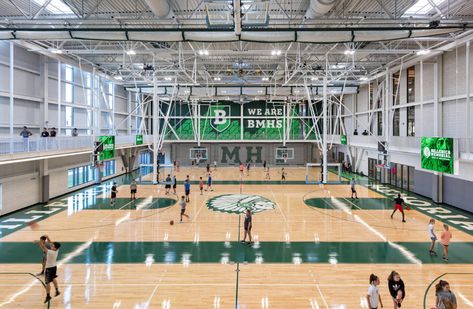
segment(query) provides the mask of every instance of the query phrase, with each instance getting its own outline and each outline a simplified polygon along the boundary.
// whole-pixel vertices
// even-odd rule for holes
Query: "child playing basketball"
[[[171,184],[172,178],[171,180],[170,174],[168,174],[165,180],[165,194],[168,195],[171,188]]]
[[[243,176],[244,166],[242,162],[241,161],[239,166],[240,176]]]
[[[379,304],[380,306],[381,304],[381,309],[383,306],[382,301],[380,296],[378,284],[379,286],[380,282],[380,281],[377,275],[371,274],[369,280],[370,281],[370,285],[368,289],[367,298],[368,308],[373,309],[377,309]]]
[[[266,169],[265,167],[266,173],[265,179],[270,180],[270,176],[269,167],[267,167]]]
[[[131,200],[136,200],[137,186],[137,184],[135,180],[133,179],[130,184],[130,190]]]
[[[176,192],[177,183],[177,179],[175,175],[173,175],[172,182],[173,192],[176,196],[177,193]]]
[[[401,212],[402,216],[402,222],[406,222],[405,219],[404,215],[403,206],[404,200],[402,199],[400,194],[398,194],[397,198],[394,200],[395,208],[392,214],[391,215],[391,219],[393,219],[394,212],[395,213],[398,209]]]
[[[250,170],[251,165],[250,162],[247,162],[246,168],[247,174],[247,176],[249,176]]]
[[[181,211],[180,212],[180,223],[182,223],[182,218],[183,216],[188,218],[189,220],[189,217],[186,213],[185,215],[186,207],[186,201],[184,196],[181,196],[181,199],[179,203]]]
[[[204,185],[204,183],[202,177],[200,177],[199,187],[200,189],[201,195],[203,195]]]
[[[435,251],[434,252],[435,244],[437,237],[434,230],[435,221],[434,219],[430,219],[428,227],[429,236],[431,240],[431,247],[430,245],[429,253],[432,255],[437,255]]]
[[[441,235],[440,240],[441,243],[443,247],[443,260],[446,262],[448,262],[448,249],[450,241],[452,237],[452,233],[449,230],[449,229],[448,225],[444,224],[443,223],[444,230]]]

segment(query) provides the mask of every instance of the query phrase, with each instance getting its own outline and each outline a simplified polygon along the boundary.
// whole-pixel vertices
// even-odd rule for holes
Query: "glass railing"
[[[19,153],[42,152],[82,149],[92,149],[94,144],[94,140],[92,136],[79,136],[75,137],[69,136],[58,136],[56,137],[33,137],[25,138],[19,137],[7,138],[0,138],[0,155],[15,154]],[[117,135],[115,141],[117,146],[124,145],[131,145],[135,144],[135,135]],[[148,143],[150,139],[148,136],[144,136],[144,143]]]

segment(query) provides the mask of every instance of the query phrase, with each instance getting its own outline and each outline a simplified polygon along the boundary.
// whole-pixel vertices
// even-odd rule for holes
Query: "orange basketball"
[[[37,222],[33,221],[33,222],[28,223],[28,226],[33,230],[37,230],[39,228],[39,224]]]
[[[170,222],[171,227],[173,224],[174,226],[174,221],[172,219]]]

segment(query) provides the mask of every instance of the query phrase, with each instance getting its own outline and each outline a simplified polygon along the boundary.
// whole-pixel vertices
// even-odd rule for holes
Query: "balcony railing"
[[[67,136],[58,136],[56,137],[34,137],[24,138],[20,137],[8,138],[0,138],[0,155],[39,152],[62,151],[81,149],[93,149],[94,144],[94,140],[92,136],[79,136],[75,137]],[[116,146],[127,145],[131,145],[135,144],[135,135],[118,135],[115,140]],[[144,145],[151,139],[148,136],[144,136]]]

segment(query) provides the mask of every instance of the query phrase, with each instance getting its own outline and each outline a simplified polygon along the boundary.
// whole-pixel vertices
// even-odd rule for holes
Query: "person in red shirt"
[[[204,185],[204,183],[202,177],[200,177],[199,187],[200,189],[201,195],[203,195]]]
[[[398,194],[397,198],[394,200],[395,208],[392,214],[391,215],[391,219],[393,219],[393,217],[394,213],[398,210],[401,212],[402,216],[402,222],[406,222],[405,220],[403,208],[404,200],[402,199],[400,194]]]

